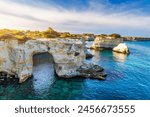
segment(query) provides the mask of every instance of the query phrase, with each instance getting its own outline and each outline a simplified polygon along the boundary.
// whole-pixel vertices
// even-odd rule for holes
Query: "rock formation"
[[[44,53],[46,52],[52,55],[54,60],[56,74],[60,77],[69,78],[77,76],[100,78],[98,79],[105,79],[102,77],[106,76],[102,73],[102,71],[101,67],[96,67],[96,69],[95,70],[95,65],[91,64],[89,65],[84,63],[85,59],[85,42],[81,39],[38,39],[36,40],[29,40],[24,43],[20,44],[19,45],[18,40],[11,40],[1,41],[0,44],[0,73],[5,73],[3,76],[14,76],[19,78],[19,82],[21,83],[25,81],[27,79],[32,76],[33,72],[33,57],[35,54]],[[2,75],[0,74],[0,78],[3,78]],[[89,72],[91,68],[92,72]]]
[[[89,64],[84,64],[81,66],[80,67],[77,71],[80,73],[80,76],[89,77],[95,79],[105,80],[104,76],[105,77],[108,76],[104,73],[103,72],[104,69],[101,67],[97,65]]]
[[[92,44],[91,49],[97,50],[106,49],[112,49],[119,44],[123,42],[123,39],[122,38],[118,38],[110,37],[109,36],[105,37],[97,36],[94,41],[93,46]]]
[[[116,52],[125,54],[129,54],[129,50],[126,44],[124,43],[120,43],[119,45],[113,48],[113,51]]]

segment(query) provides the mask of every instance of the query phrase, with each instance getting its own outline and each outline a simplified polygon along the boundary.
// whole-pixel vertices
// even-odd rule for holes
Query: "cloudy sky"
[[[74,33],[93,33],[98,34],[105,33],[109,34],[112,33],[118,33],[122,35],[139,36],[150,36],[150,0],[0,0],[0,29],[5,28],[17,29],[44,30],[48,27],[52,27],[59,31],[68,31]]]

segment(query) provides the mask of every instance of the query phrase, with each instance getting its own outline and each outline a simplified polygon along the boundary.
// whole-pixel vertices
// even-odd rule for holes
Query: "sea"
[[[61,79],[56,76],[54,70],[54,64],[52,56],[48,54],[43,54],[35,55],[33,59],[34,61],[34,70],[33,77],[29,79],[25,82],[21,84],[17,82],[10,83],[0,84],[0,100],[150,100],[150,41],[135,41],[133,42],[125,42],[129,48],[131,53],[128,55],[121,54],[112,52],[111,50],[107,50],[99,51],[89,50],[94,56],[94,57],[85,61],[86,62],[91,62],[99,65],[103,67],[108,75],[104,81],[95,79],[85,78]],[[91,46],[92,42],[87,42],[87,46]]]

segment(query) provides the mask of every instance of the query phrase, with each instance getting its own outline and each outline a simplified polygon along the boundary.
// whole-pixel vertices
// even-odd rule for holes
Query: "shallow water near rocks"
[[[0,100],[1,99],[29,100],[39,99],[46,100],[75,100],[79,99],[82,100],[86,99],[87,100],[135,100],[139,99],[143,100],[150,99],[150,70],[149,72],[150,66],[150,41],[143,41],[139,42],[126,42],[131,52],[132,53],[128,56],[122,54],[114,53],[110,50],[102,51],[91,51],[95,56],[91,59],[85,60],[88,62],[92,62],[100,65],[105,68],[105,71],[108,75],[105,81],[96,80],[79,78],[75,79],[68,79],[68,80],[57,78],[54,72],[54,68],[53,59],[49,54],[43,54],[34,56],[34,76],[22,84],[15,83],[0,85]],[[89,42],[88,45],[89,45],[93,42]]]

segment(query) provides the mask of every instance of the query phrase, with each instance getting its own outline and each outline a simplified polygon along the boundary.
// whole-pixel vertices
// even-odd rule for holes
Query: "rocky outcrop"
[[[105,80],[105,77],[108,76],[104,73],[103,72],[104,69],[101,67],[97,65],[91,64],[83,64],[83,65],[79,67],[80,68],[76,70],[80,73],[81,76],[92,78],[94,79]]]
[[[113,48],[113,51],[116,52],[125,54],[129,54],[130,53],[128,48],[126,44],[124,43],[120,43],[119,45]]]
[[[80,72],[80,71],[85,64],[84,65],[85,57],[85,45],[83,40],[81,39],[39,39],[35,40],[31,40],[24,42],[26,43],[19,44],[17,40],[8,40],[0,42],[0,72],[9,74],[5,76],[10,76],[10,75],[18,77],[20,83],[24,82],[27,79],[32,76],[33,72],[33,57],[35,54],[44,53],[46,52],[52,55],[54,60],[56,74],[60,77],[69,78],[77,76],[88,76],[92,77],[92,75],[90,72],[91,75],[86,75],[86,73]],[[95,74],[93,78],[96,78]],[[86,67],[88,66],[86,63]],[[99,74],[98,77],[99,79]]]
[[[9,74],[6,72],[0,72],[0,83],[4,83],[11,82],[18,81],[18,80],[17,76]]]
[[[93,46],[92,44],[91,49],[98,50],[99,50],[103,49],[101,50],[106,49],[112,49],[119,44],[123,42],[123,39],[122,38],[118,38],[110,37],[109,36],[105,37],[97,36],[94,41]]]

